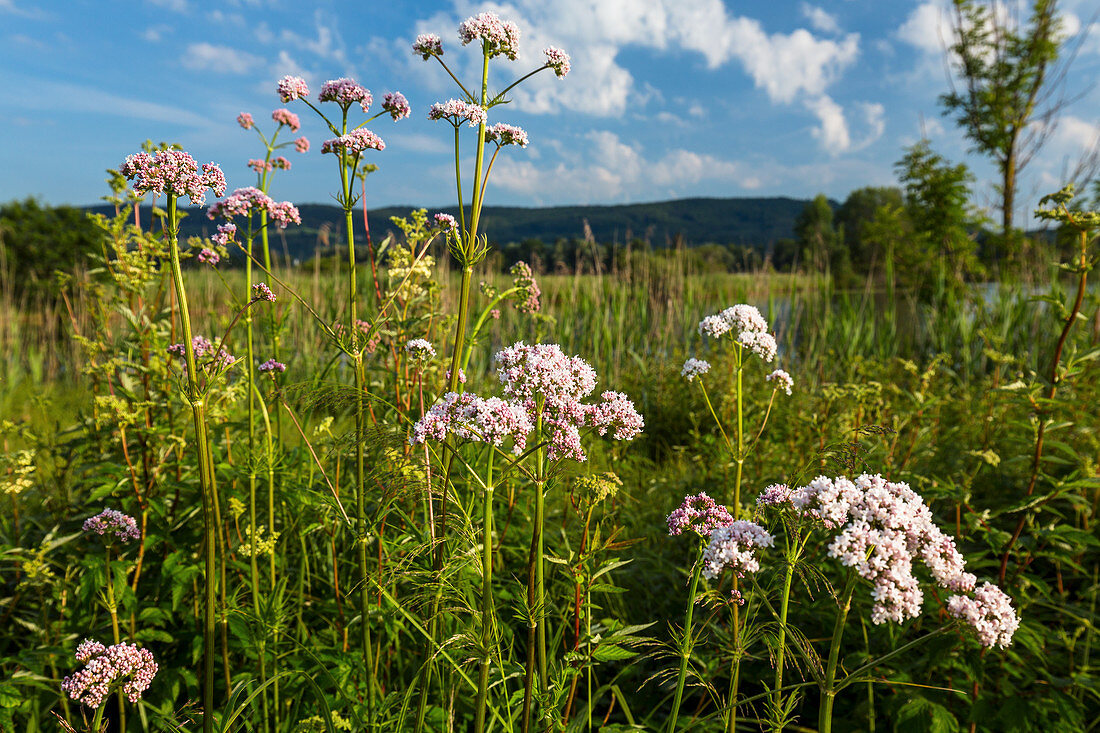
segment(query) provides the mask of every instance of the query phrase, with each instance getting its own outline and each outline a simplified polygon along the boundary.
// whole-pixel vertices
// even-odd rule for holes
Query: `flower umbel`
[[[151,683],[158,670],[158,666],[151,652],[128,643],[121,643],[107,647],[96,641],[87,639],[77,647],[75,658],[85,665],[84,669],[64,678],[62,689],[73,699],[88,707],[98,709],[113,691],[120,688],[130,702],[137,703]]]

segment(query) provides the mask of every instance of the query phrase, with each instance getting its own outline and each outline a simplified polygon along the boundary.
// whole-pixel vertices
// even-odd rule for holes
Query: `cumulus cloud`
[[[825,33],[834,34],[840,34],[840,27],[836,17],[819,7],[803,2],[800,7],[800,11],[803,17],[807,19],[815,30]]]
[[[152,5],[170,10],[176,12],[185,12],[188,8],[187,0],[148,0]]]
[[[827,95],[805,101],[805,105],[818,119],[819,125],[812,130],[812,134],[821,144],[822,148],[834,156],[844,153],[856,152],[867,147],[879,139],[885,133],[885,109],[882,104],[876,103],[859,102],[853,105],[858,117],[859,137],[854,139],[848,117],[843,108]]]
[[[216,45],[205,42],[189,44],[181,61],[184,67],[197,71],[207,71],[236,74],[244,74],[263,63],[261,57],[226,46]]]
[[[588,133],[576,145],[563,150],[558,163],[541,167],[528,159],[510,158],[497,162],[490,185],[529,196],[540,203],[590,203],[625,200],[637,196],[680,195],[684,189],[703,182],[727,183],[733,190],[752,190],[764,185],[757,171],[746,164],[684,149],[672,149],[655,158],[647,157],[638,145],[622,141],[614,132],[604,130]]]
[[[904,42],[928,54],[940,55],[952,38],[952,17],[940,2],[924,2],[916,7],[897,30],[895,35]]]

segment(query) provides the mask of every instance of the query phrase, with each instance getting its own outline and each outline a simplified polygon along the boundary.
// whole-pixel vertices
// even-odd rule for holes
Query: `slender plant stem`
[[[108,544],[106,551],[105,568],[106,580],[107,604],[112,623],[113,644],[118,645],[121,640],[116,601],[114,590],[113,574],[111,564],[111,548]],[[119,715],[119,731],[126,731],[125,702],[125,696],[120,687],[117,693],[117,700]]]
[[[668,722],[667,733],[674,733],[682,701],[688,666],[693,644],[692,635],[692,625],[695,600],[702,569],[702,547],[701,545],[694,565],[688,598],[683,635],[680,646],[680,665],[677,679],[672,711]]]
[[[819,711],[819,733],[831,733],[833,703],[835,699],[836,692],[834,686],[845,622],[850,608],[852,596],[858,577],[854,570],[850,570],[841,602],[832,637],[824,684],[822,691],[822,699]]]
[[[475,733],[482,733],[485,729],[485,718],[492,640],[493,607],[492,590],[492,517],[492,508],[494,487],[492,477],[494,452],[490,446],[486,482],[483,495],[482,600],[482,660],[479,678],[476,711]]]
[[[215,640],[216,630],[215,602],[216,594],[216,542],[214,508],[216,497],[211,454],[206,423],[204,396],[200,390],[187,297],[181,270],[178,243],[178,218],[176,197],[170,193],[167,197],[167,218],[169,249],[172,275],[183,332],[188,383],[187,397],[191,406],[196,438],[196,444],[203,513],[205,569],[204,578],[203,661],[203,733],[213,733]]]
[[[781,714],[782,686],[785,658],[787,623],[787,619],[790,595],[795,563],[797,559],[797,539],[793,549],[788,536],[787,543],[787,551],[784,558],[786,566],[784,582],[781,600],[778,642],[776,656],[775,683],[774,688],[773,713],[776,717],[774,726],[776,730],[782,731],[784,726]]]

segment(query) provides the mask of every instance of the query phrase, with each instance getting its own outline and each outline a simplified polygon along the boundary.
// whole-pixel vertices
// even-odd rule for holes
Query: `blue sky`
[[[967,144],[951,121],[941,116],[936,97],[947,89],[941,37],[948,25],[941,1],[821,0],[724,3],[720,0],[517,0],[479,4],[468,0],[300,3],[289,0],[230,0],[216,4],[185,0],[0,0],[0,63],[8,89],[0,98],[0,124],[6,133],[0,151],[0,201],[34,194],[51,203],[93,204],[105,193],[104,169],[117,166],[146,139],[179,142],[201,162],[218,161],[233,188],[255,183],[245,161],[263,154],[257,138],[234,122],[239,111],[250,111],[266,131],[276,106],[275,81],[286,73],[304,75],[315,93],[325,79],[352,75],[380,98],[387,91],[403,91],[413,106],[412,118],[395,123],[381,118],[370,126],[388,143],[367,186],[370,205],[413,204],[437,207],[455,202],[451,127],[426,120],[427,107],[456,92],[440,67],[412,55],[409,45],[419,32],[436,32],[443,38],[446,57],[468,79],[476,75],[473,50],[459,45],[457,22],[484,9],[516,22],[523,32],[519,62],[494,61],[492,81],[506,83],[541,62],[543,47],[556,44],[572,54],[573,71],[562,81],[546,71],[520,87],[511,104],[493,110],[491,119],[522,125],[532,136],[528,149],[506,148],[492,173],[487,203],[529,206],[636,202],[695,196],[844,196],[855,187],[895,183],[893,164],[924,131],[939,152],[972,165],[980,180],[975,202],[992,204],[992,169],[983,159],[967,154]],[[1088,88],[1100,74],[1100,27],[1092,1],[1064,1],[1066,32],[1083,41],[1067,87],[1085,94],[1066,110],[1043,154],[1028,167],[1020,190],[1021,214],[1059,183],[1100,132],[1100,88]],[[294,168],[277,176],[271,194],[298,202],[329,202],[336,185],[334,162],[319,152],[328,131],[305,105],[292,103],[314,148],[306,155],[288,153]]]

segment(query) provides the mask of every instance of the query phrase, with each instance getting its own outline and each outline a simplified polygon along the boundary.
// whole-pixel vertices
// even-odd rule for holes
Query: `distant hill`
[[[602,243],[625,243],[634,237],[648,241],[655,247],[664,247],[680,235],[689,247],[708,243],[737,244],[764,251],[774,240],[793,236],[794,221],[809,201],[782,197],[772,198],[695,198],[653,203],[601,206],[571,206],[538,208],[489,206],[482,211],[483,230],[491,242],[504,243],[535,239],[551,244],[562,238],[583,238],[586,220],[595,239]],[[343,242],[343,212],[334,205],[306,204],[299,207],[302,217],[302,227],[289,227],[282,235],[276,234],[271,239],[274,252],[285,252],[295,259],[309,258],[326,235],[331,246]],[[407,215],[415,206],[397,206],[368,211],[372,233],[376,239],[393,228],[389,217]],[[181,224],[181,236],[210,236],[216,228],[201,209],[189,209],[190,215]],[[112,206],[100,205],[87,210],[108,214],[114,213]],[[451,206],[440,211],[455,215],[457,210]],[[362,214],[356,211],[356,226],[361,226]],[[143,222],[150,221],[147,208],[143,213]],[[432,214],[441,209],[428,209]]]

